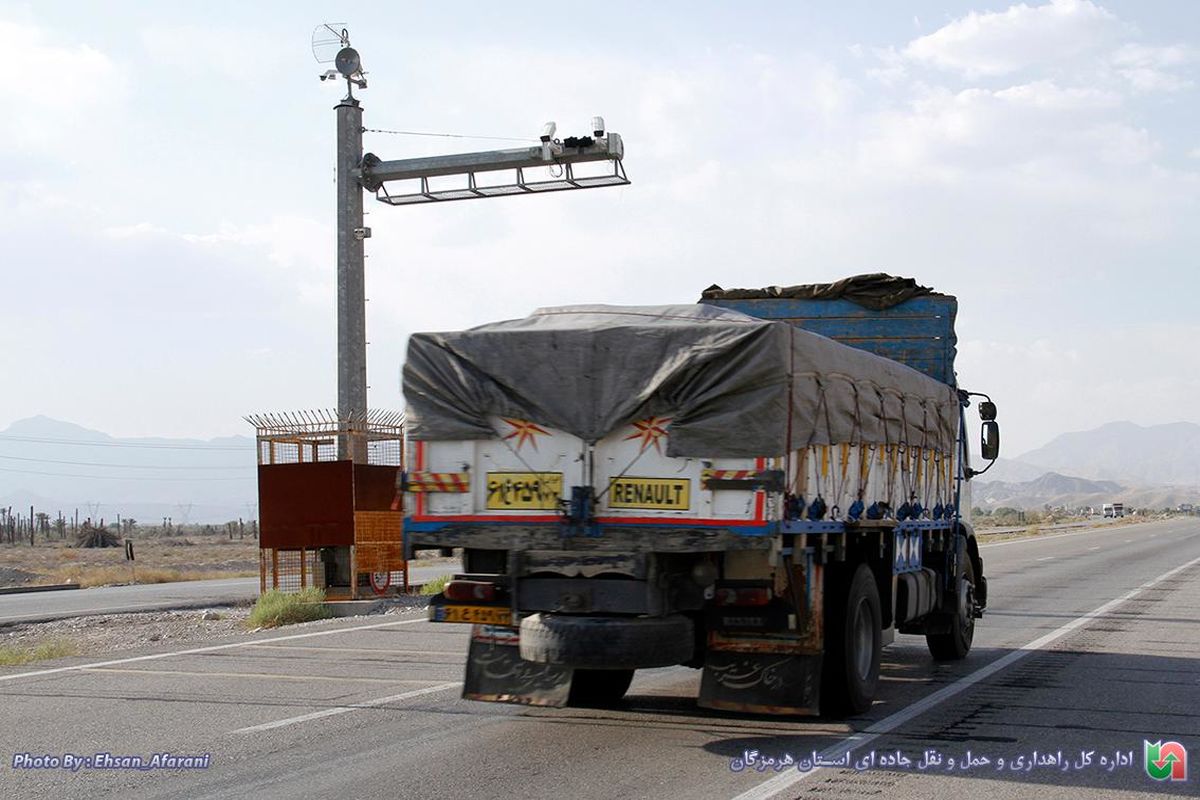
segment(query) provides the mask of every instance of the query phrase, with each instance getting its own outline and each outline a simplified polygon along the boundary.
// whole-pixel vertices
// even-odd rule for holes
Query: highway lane
[[[640,672],[622,709],[537,709],[467,702],[457,698],[466,634],[461,626],[428,624],[418,618],[345,620],[178,653],[151,651],[98,664],[77,658],[44,668],[0,671],[5,723],[0,729],[0,759],[15,753],[212,753],[208,770],[184,772],[11,771],[1,779],[25,797],[77,796],[184,797],[321,797],[395,792],[427,798],[486,796],[565,797],[857,797],[884,793],[889,797],[1032,796],[1092,798],[1156,791],[1195,795],[1198,784],[1157,784],[1141,772],[1141,741],[1167,738],[1200,747],[1200,561],[1169,575],[1200,556],[1200,523],[1191,519],[996,543],[983,548],[993,607],[977,628],[976,647],[963,663],[934,665],[921,638],[902,636],[886,651],[880,699],[869,713],[849,721],[745,718],[695,708],[698,673],[680,667]],[[1033,752],[1132,752],[1137,763],[1114,770],[914,773],[914,769],[819,770],[806,777],[730,771],[731,762],[747,750],[773,755],[840,751],[866,740],[855,756],[899,750],[914,758],[926,750],[1010,759]]]
[[[0,623],[29,622],[108,613],[117,613],[215,605],[251,600],[259,594],[259,578],[236,578],[88,588],[68,591],[23,593],[0,595]],[[455,571],[454,565],[414,566],[409,582],[420,583]]]

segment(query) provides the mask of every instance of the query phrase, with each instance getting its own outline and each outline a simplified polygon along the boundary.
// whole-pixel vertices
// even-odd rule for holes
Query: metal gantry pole
[[[357,174],[362,158],[362,107],[348,90],[347,96],[335,108],[337,116],[337,352],[338,372],[337,385],[339,417],[344,427],[338,442],[338,458],[361,463],[366,461],[366,439],[349,433],[365,423],[367,408],[364,229],[362,187]]]

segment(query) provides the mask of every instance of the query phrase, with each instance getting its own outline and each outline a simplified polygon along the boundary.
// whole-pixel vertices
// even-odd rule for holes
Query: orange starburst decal
[[[644,451],[652,445],[660,455],[662,451],[660,441],[668,435],[667,427],[672,418],[658,417],[650,417],[644,420],[633,422],[634,432],[625,438],[625,440],[641,440],[641,450]]]
[[[502,439],[506,440],[517,439],[516,448],[518,452],[527,440],[536,452],[537,448],[536,438],[538,434],[549,435],[549,432],[532,422],[525,420],[505,418],[500,418],[514,429]]]

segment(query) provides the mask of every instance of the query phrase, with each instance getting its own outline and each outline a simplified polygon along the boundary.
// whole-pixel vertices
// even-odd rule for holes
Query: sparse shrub
[[[79,650],[73,643],[59,640],[53,640],[31,646],[13,645],[0,646],[0,666],[12,666],[75,655]]]
[[[246,622],[247,627],[254,628],[276,627],[328,618],[332,615],[324,606],[325,594],[321,588],[309,587],[293,593],[287,593],[272,589],[266,592],[259,597]]]
[[[419,594],[427,596],[431,596],[442,592],[448,582],[451,580],[452,576],[448,574],[437,577],[424,583]]]

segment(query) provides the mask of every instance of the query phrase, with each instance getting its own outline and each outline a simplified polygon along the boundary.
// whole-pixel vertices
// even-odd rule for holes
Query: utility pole
[[[364,239],[366,235],[363,220],[363,191],[356,173],[362,161],[362,106],[353,96],[353,74],[346,76],[347,94],[335,108],[337,119],[337,345],[338,374],[337,381],[339,422],[351,430],[343,432],[338,441],[339,459],[366,462],[366,439],[352,434],[355,426],[365,424],[367,407]]]
[[[366,90],[367,83],[359,54],[350,44],[348,31],[339,25],[325,24],[314,32],[314,54],[319,62],[336,66],[320,75],[321,81],[345,79],[347,95],[335,106],[337,130],[336,186],[337,206],[337,382],[339,427],[338,458],[364,464],[367,459],[367,398],[364,240],[371,237],[371,229],[364,224],[363,190],[374,192],[378,201],[395,206],[470,199],[481,199],[630,184],[622,166],[623,142],[619,134],[606,132],[602,117],[591,118],[590,135],[555,139],[556,123],[546,122],[536,143],[530,147],[390,161],[362,151],[363,108],[353,94],[354,89]],[[609,169],[601,174],[575,174],[574,165],[602,161]],[[463,187],[434,188],[428,178],[456,176],[466,181]],[[322,58],[317,49],[330,44],[339,48],[333,58]],[[549,179],[529,179],[525,170],[549,170]],[[507,181],[494,179],[494,173],[511,172],[513,177]],[[389,189],[388,184],[417,184],[407,190]]]

